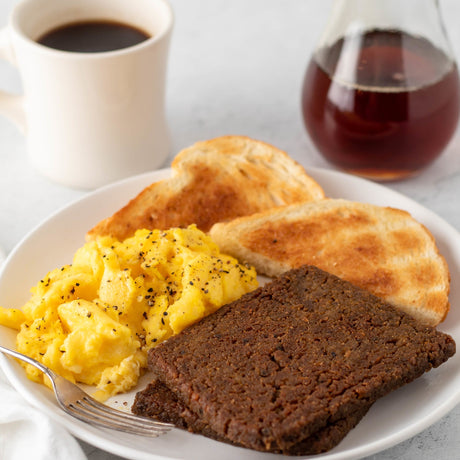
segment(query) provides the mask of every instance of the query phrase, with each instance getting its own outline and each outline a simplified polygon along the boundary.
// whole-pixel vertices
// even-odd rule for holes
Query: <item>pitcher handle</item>
[[[26,130],[26,121],[24,107],[24,97],[21,95],[14,95],[0,89],[0,113],[10,119],[24,134]],[[13,50],[11,45],[8,28],[6,27],[0,30],[0,59],[4,59],[16,67],[16,62]]]

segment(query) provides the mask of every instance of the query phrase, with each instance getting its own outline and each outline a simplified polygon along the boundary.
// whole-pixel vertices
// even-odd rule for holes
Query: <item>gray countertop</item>
[[[332,4],[331,0],[232,0],[171,0],[175,13],[176,20],[171,47],[168,76],[167,108],[173,143],[171,158],[181,149],[197,141],[225,134],[242,134],[272,143],[306,166],[330,167],[313,148],[303,128],[300,112],[300,87],[307,62],[326,20]],[[7,120],[0,117],[0,245],[8,252],[32,229],[54,211],[89,192],[67,188],[50,182],[36,173],[28,163],[24,136]],[[456,136],[440,159],[418,177],[387,185],[432,210],[456,228],[460,228],[460,132]],[[368,458],[374,460],[409,459],[426,460],[435,458],[442,460],[460,458],[460,439],[458,435],[460,420],[460,406],[456,408],[438,422],[413,438]],[[460,2],[445,0],[441,4],[455,54],[460,56]],[[21,83],[18,71],[0,60],[0,87],[15,92],[21,92]],[[118,457],[81,442],[89,460],[114,460]],[[15,0],[0,0],[0,26],[4,25]]]

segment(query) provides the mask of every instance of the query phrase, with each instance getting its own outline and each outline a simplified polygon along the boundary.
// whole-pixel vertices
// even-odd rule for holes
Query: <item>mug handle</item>
[[[17,125],[17,126],[24,134],[26,130],[26,120],[23,102],[24,98],[23,96],[11,94],[0,89],[0,113],[8,118]],[[6,60],[16,67],[16,63],[9,37],[9,32],[7,27],[0,29],[0,59]]]

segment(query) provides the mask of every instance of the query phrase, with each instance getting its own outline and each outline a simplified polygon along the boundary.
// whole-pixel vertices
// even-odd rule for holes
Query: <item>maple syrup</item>
[[[445,53],[431,44],[428,40],[397,30],[376,30],[336,41],[332,46],[318,49],[310,62],[304,80],[302,96],[302,108],[305,125],[313,143],[329,162],[349,172],[378,180],[391,180],[413,175],[433,162],[443,151],[455,132],[459,116],[459,79],[456,65]]]

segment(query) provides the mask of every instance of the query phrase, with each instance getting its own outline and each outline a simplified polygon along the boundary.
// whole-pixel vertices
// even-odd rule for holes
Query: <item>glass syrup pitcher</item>
[[[459,114],[459,80],[457,68],[445,30],[437,0],[336,0],[329,22],[307,68],[302,91],[302,111],[306,129],[319,152],[332,164],[348,172],[380,181],[399,179],[416,174],[435,160],[444,150],[456,130]]]

